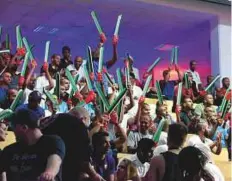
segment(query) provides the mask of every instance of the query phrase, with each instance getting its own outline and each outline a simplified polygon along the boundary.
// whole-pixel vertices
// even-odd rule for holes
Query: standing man
[[[202,85],[202,84],[199,73],[196,71],[197,62],[195,60],[191,60],[189,66],[190,64],[190,69],[186,71],[189,72],[192,74],[193,80],[193,82],[194,80],[197,86],[198,91],[201,87]]]
[[[19,111],[13,116],[14,130],[18,142],[12,144],[6,147],[3,151],[0,158],[0,173],[2,174],[6,173],[5,178],[1,177],[7,181],[26,180],[37,180],[37,179],[45,181],[61,180],[61,166],[65,153],[65,146],[63,142],[60,137],[56,136],[47,136],[43,135],[39,128],[39,117],[33,111],[24,109]]]
[[[60,65],[60,69],[66,68],[68,65],[73,64],[72,60],[71,59],[71,51],[70,47],[66,46],[65,45],[62,49],[63,58],[61,60]]]

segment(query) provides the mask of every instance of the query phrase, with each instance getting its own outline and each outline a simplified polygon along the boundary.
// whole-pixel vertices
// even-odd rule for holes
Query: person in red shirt
[[[220,88],[216,89],[216,95],[215,104],[218,106],[220,106],[222,102],[223,98],[226,93],[226,91],[230,86],[230,79],[228,77],[224,77],[222,80],[222,88]]]

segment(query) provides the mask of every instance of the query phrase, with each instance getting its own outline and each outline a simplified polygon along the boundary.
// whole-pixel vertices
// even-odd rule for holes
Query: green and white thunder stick
[[[148,73],[152,71],[154,67],[158,64],[161,59],[159,56],[147,70],[146,72]]]
[[[171,53],[171,57],[170,62],[171,66],[174,62],[175,52],[175,48],[172,48]]]
[[[215,83],[218,79],[220,79],[221,76],[219,75],[217,75],[213,80],[205,89],[205,91],[208,91]]]
[[[177,99],[177,105],[181,105],[182,89],[183,82],[182,84],[182,82],[178,84],[178,88]]]
[[[34,60],[34,56],[33,55],[30,47],[29,46],[27,39],[24,37],[23,38],[23,42],[25,46],[27,52],[29,52],[29,58],[31,61]]]
[[[127,89],[125,88],[122,90],[121,90],[119,94],[112,104],[111,103],[110,107],[107,112],[110,114],[116,107],[120,102],[126,94],[127,93]]]
[[[100,50],[99,56],[99,60],[98,73],[102,73],[103,65],[103,59],[104,47],[101,47]]]
[[[53,95],[48,91],[44,88],[43,87],[43,91],[50,101],[52,102],[53,106],[58,106],[58,103],[56,99],[54,99]]]
[[[92,82],[91,82],[88,71],[85,63],[84,68],[84,73],[87,84],[89,91],[93,90]]]
[[[75,94],[78,90],[78,89],[72,76],[69,70],[66,68],[65,71],[65,73],[67,77],[70,82],[71,85],[74,92]]]
[[[153,141],[156,143],[158,143],[160,138],[161,134],[165,121],[165,119],[162,119],[159,124],[157,129],[153,137]]]
[[[0,25],[0,44],[1,42],[2,31],[2,27]]]
[[[49,51],[50,47],[50,41],[46,41],[45,52],[44,62],[48,62]]]
[[[58,71],[56,74],[56,84],[55,93],[59,101],[60,99],[60,74]]]
[[[226,91],[225,95],[224,96],[221,104],[219,108],[219,112],[222,112],[224,108],[226,101],[226,96],[230,90],[231,88],[230,86]]]
[[[93,11],[92,10],[91,15],[96,26],[99,33],[100,34],[104,33],[103,32],[98,20],[95,12]]]
[[[8,50],[0,50],[0,54],[3,53],[10,53],[10,52],[9,48]]]
[[[174,53],[175,51],[174,56],[175,54],[174,58],[174,62],[177,66],[178,62],[178,60],[179,48],[177,46],[174,48]]]
[[[10,38],[8,32],[6,35],[6,41],[5,39],[6,45],[5,44],[6,47],[4,48],[9,49],[10,49]]]
[[[27,52],[24,58],[24,60],[21,72],[21,76],[23,76],[24,78],[26,71],[26,69],[28,65],[29,59],[29,52]]]
[[[112,85],[113,87],[114,83],[110,76],[108,72],[105,72],[106,79],[107,79],[111,87]]]
[[[159,81],[156,81],[156,84],[157,96],[160,104],[163,104],[163,100],[162,93],[160,88]]]
[[[79,76],[78,73],[74,79],[76,85],[78,82]],[[71,89],[71,91],[69,95],[69,99],[70,98],[72,97],[74,93],[73,89]]]
[[[123,15],[119,15],[117,19],[117,21],[114,33],[115,36],[118,36],[119,29],[122,16]]]
[[[23,95],[23,91],[24,92],[21,88],[18,92],[17,96],[16,97],[12,103],[10,107],[11,110],[14,111],[15,111],[16,107],[21,100]]]
[[[184,74],[185,84],[185,88],[189,89],[190,87],[190,85],[188,77],[188,73],[186,73]]]
[[[4,120],[5,119],[10,117],[11,115],[12,117],[13,111],[10,109],[6,109],[0,112],[0,121]]]
[[[118,83],[119,89],[120,90],[124,89],[123,88],[122,75],[120,68],[117,68],[116,71]]]
[[[22,48],[23,47],[22,40],[22,36],[20,26],[19,24],[17,27],[16,25],[16,36],[17,44],[17,48]]]
[[[91,48],[92,47],[88,46],[87,50],[88,64],[89,72],[93,72],[94,74],[94,69],[93,65],[92,54]]]
[[[101,86],[98,82],[97,84],[96,82],[95,87],[98,93],[98,95],[101,99],[104,104],[104,105],[108,111],[109,107],[110,109],[110,105],[102,90],[101,87]]]
[[[147,78],[144,86],[142,95],[145,96],[149,88],[150,83],[152,78],[152,75],[149,75]]]

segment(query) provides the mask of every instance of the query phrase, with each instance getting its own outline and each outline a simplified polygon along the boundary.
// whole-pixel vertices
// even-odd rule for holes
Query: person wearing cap
[[[52,135],[43,135],[39,127],[40,123],[38,115],[34,111],[27,109],[21,109],[14,114],[12,119],[14,127],[14,132],[16,136],[17,142],[5,147],[0,157],[0,173],[6,173],[7,181],[41,180],[46,181],[61,180],[61,165],[65,155],[65,146],[63,141],[60,137]]]
[[[34,91],[29,94],[28,103],[26,104],[22,104],[21,106],[17,107],[16,111],[20,110],[21,109],[28,109],[33,111],[37,114],[39,118],[41,118],[45,116],[45,112],[43,108],[41,106],[40,108],[40,103],[43,98],[42,97],[41,93],[38,91]]]

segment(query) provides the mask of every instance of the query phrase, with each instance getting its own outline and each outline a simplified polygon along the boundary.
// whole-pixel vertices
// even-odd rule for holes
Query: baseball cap
[[[26,125],[30,128],[38,128],[40,123],[39,117],[36,113],[35,111],[28,109],[24,108],[26,109],[20,109],[14,113],[13,118],[12,116],[12,121],[13,125],[19,124],[20,125]]]
[[[29,98],[27,99],[37,101],[41,101],[42,98],[43,100],[42,95],[39,91],[34,91],[29,94]]]

